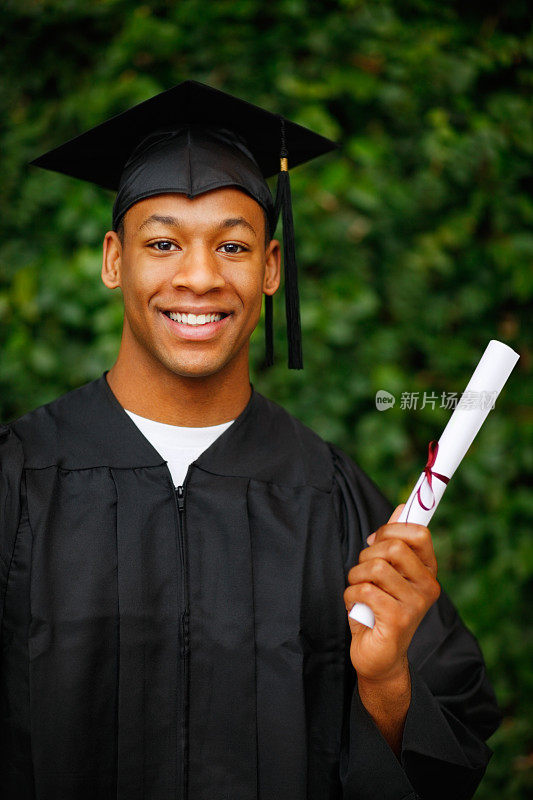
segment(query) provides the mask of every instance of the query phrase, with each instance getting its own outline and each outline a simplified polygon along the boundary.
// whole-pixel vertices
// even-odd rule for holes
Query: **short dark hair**
[[[272,238],[270,234],[270,225],[267,213],[263,206],[261,206],[263,212],[265,232],[265,251],[268,246]],[[127,211],[120,219],[116,227],[116,232],[122,245],[124,244],[124,221]]]
[[[125,234],[124,227],[124,223],[125,213],[120,219],[116,227],[116,232],[122,246],[124,243],[124,238]]]

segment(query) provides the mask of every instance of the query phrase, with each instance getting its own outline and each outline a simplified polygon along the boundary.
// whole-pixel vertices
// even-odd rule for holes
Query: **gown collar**
[[[233,422],[193,463],[199,469],[216,475],[251,478],[288,486],[299,486],[309,484],[326,491],[330,490],[332,475],[328,467],[332,460],[326,443],[283,409],[257,392],[251,383],[251,396],[246,406]],[[107,430],[107,442],[116,466],[157,466],[166,462],[149,442],[125,411],[108,384],[105,372],[92,383],[97,395],[97,405],[106,404],[109,413],[103,415]],[[308,458],[313,446],[315,447],[316,460]]]
[[[165,460],[141,432],[116,398],[107,382],[106,371],[99,378],[71,391],[8,424],[22,445],[25,469],[57,468],[68,471],[96,468],[127,469],[167,467]],[[310,429],[280,406],[257,392],[253,386],[248,403],[232,424],[192,463],[191,468],[215,475],[251,479],[288,487],[313,486],[324,491],[331,491],[336,467],[330,446]]]

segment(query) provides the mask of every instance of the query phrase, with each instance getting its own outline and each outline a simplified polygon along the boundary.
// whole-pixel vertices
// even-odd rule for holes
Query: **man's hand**
[[[357,601],[369,605],[375,616],[375,627],[371,629],[349,618],[352,640],[350,654],[359,681],[383,682],[396,679],[407,671],[407,650],[416,629],[427,611],[440,595],[440,585],[436,579],[437,565],[430,532],[425,526],[396,522],[404,505],[400,505],[395,510],[388,522],[367,539],[371,546],[361,551],[358,564],[348,572],[349,585],[344,592],[345,605],[348,612]]]
[[[411,698],[411,690],[407,651],[413,635],[424,615],[440,594],[440,586],[436,579],[437,565],[429,530],[424,526],[396,522],[404,506],[400,505],[396,508],[388,522],[368,538],[369,547],[361,551],[358,564],[348,572],[349,585],[344,592],[345,607],[349,612],[356,601],[370,606],[375,616],[374,629],[369,628],[349,617],[352,638],[350,656],[358,677],[358,692],[362,702],[395,754],[400,757],[404,725]]]

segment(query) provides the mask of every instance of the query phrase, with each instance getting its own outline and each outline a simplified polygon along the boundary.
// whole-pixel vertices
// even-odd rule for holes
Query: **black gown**
[[[470,798],[492,754],[485,742],[501,719],[478,646],[444,592],[420,624],[409,650],[412,696],[398,761],[361,703],[349,654],[350,637],[343,597],[347,575],[368,535],[387,519],[391,508],[372,482],[349,458],[256,391],[239,417],[189,468],[183,487],[174,488],[168,467],[119,404],[103,376],[0,428],[0,596],[2,617],[0,679],[0,796],[5,800],[287,800]]]

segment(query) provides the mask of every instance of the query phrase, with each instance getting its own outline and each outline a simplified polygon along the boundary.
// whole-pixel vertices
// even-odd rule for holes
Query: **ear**
[[[108,231],[105,236],[103,243],[103,260],[101,274],[102,281],[108,288],[113,289],[121,286],[121,271],[122,245],[116,232],[112,231]]]
[[[280,244],[278,240],[272,239],[267,248],[265,257],[266,261],[263,283],[263,292],[268,295],[273,295],[278,289],[280,284],[281,262],[281,255]]]

